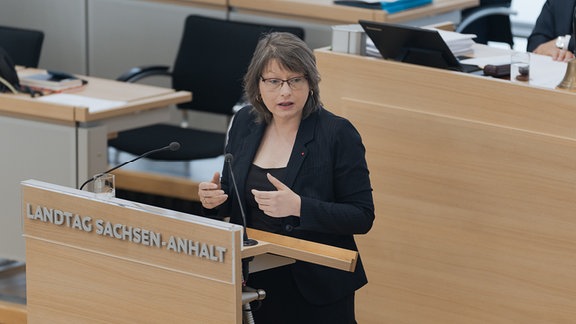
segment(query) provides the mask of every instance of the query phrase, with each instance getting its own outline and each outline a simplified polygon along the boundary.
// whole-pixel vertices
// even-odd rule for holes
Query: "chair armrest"
[[[117,81],[128,82],[132,83],[144,78],[152,76],[172,76],[168,66],[151,65],[149,66],[141,66],[132,68],[120,76],[116,79]]]
[[[509,16],[518,14],[516,13],[518,12],[508,7],[490,7],[478,10],[464,19],[464,20],[459,23],[455,31],[460,33],[465,28],[470,24],[475,21],[483,17],[493,15],[505,15]]]

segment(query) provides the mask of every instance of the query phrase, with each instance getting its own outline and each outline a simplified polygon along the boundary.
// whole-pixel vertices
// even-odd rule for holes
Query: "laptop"
[[[478,65],[463,64],[459,62],[443,39],[438,31],[408,26],[377,22],[363,20],[359,20],[359,23],[380,53],[383,58],[408,63],[463,72],[469,73],[482,70]]]

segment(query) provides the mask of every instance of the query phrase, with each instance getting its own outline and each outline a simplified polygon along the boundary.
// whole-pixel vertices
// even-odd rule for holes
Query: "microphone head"
[[[172,151],[177,151],[179,150],[181,146],[179,142],[171,142],[169,145],[169,150]]]
[[[233,155],[230,153],[226,153],[224,157],[224,161],[227,163],[231,163],[233,159]]]

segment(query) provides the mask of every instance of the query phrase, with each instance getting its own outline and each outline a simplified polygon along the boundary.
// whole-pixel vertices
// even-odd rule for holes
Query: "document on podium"
[[[37,99],[38,100],[50,103],[62,104],[71,106],[80,107],[87,107],[90,113],[93,113],[116,108],[124,105],[127,103],[124,101],[119,101],[100,99],[78,95],[71,94],[59,93],[60,94],[55,94],[43,96]]]

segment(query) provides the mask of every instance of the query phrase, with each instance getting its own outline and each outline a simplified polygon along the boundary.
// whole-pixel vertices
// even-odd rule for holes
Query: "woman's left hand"
[[[290,188],[268,173],[267,177],[270,182],[278,191],[261,191],[253,189],[251,191],[254,196],[256,201],[258,204],[260,209],[267,215],[273,217],[300,216],[301,201],[300,196],[294,193]]]

